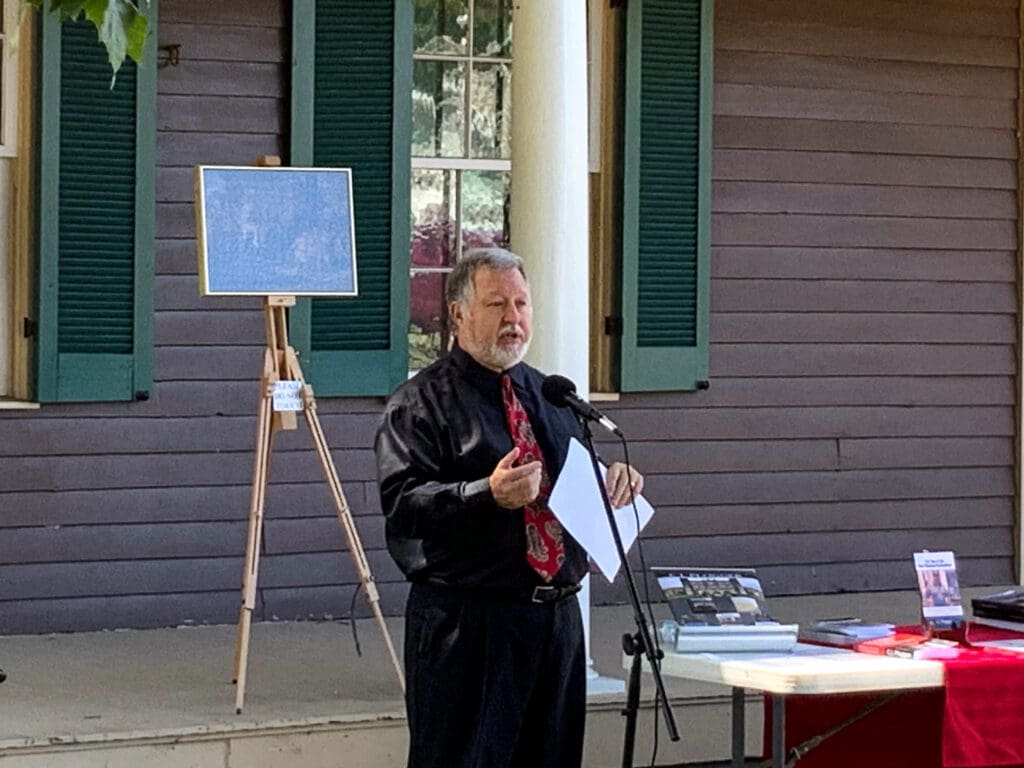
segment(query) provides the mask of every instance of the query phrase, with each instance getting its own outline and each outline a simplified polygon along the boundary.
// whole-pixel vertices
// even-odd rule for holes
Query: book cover
[[[964,611],[962,606],[954,555],[952,551],[934,552],[914,552],[914,561],[921,599],[922,615],[925,624],[940,628],[949,627],[963,622]]]
[[[777,623],[768,613],[761,584],[753,569],[697,568],[654,568],[657,579],[674,618],[681,625],[706,625],[717,626]]]

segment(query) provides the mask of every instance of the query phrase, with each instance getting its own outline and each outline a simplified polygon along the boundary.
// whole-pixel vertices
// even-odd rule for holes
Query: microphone
[[[558,375],[548,375],[542,383],[542,394],[547,401],[557,407],[567,407],[576,413],[578,417],[598,422],[606,429],[622,438],[622,433],[615,423],[590,403],[577,394],[575,384],[568,378]]]

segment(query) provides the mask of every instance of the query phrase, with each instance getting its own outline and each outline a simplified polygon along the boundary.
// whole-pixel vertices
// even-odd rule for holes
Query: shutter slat
[[[115,88],[110,88],[110,66],[103,48],[97,42],[95,29],[85,22],[65,22],[61,36],[61,107],[58,248],[58,327],[57,346],[59,353],[99,353],[132,354],[134,346],[134,317],[136,138],[136,66],[129,59],[119,71]]]
[[[700,117],[700,4],[698,0],[645,0],[643,7],[641,75],[641,139],[639,169],[639,223],[637,343],[638,347],[689,346],[696,345],[698,188]]]

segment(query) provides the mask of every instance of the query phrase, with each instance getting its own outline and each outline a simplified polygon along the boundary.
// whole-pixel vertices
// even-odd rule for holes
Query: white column
[[[573,379],[581,396],[589,396],[589,201],[587,43],[586,0],[518,0],[513,21],[511,248],[525,260],[534,303],[533,318],[534,331],[528,361],[544,373],[557,373]],[[590,658],[590,593],[588,576],[579,600],[583,610],[588,668],[588,693],[624,691],[622,680],[599,677]]]
[[[575,381],[581,394],[586,396],[589,371],[589,223],[586,0],[518,0],[513,21],[511,247],[526,261],[534,303],[534,334],[528,361],[544,372],[561,374]]]

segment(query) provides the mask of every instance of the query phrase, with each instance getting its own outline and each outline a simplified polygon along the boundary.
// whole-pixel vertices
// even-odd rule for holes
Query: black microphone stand
[[[637,589],[603,480],[588,419],[581,416],[579,420],[582,428],[585,444],[590,455],[591,461],[628,589],[637,629],[636,633],[623,635],[623,650],[633,657],[627,693],[627,703],[623,713],[626,718],[626,728],[623,746],[623,768],[633,768],[633,757],[637,717],[639,708],[641,658],[647,656],[656,685],[657,693],[663,705],[662,709],[669,738],[678,742],[680,738],[677,726],[660,671],[661,652],[655,647],[648,622],[644,614]]]

